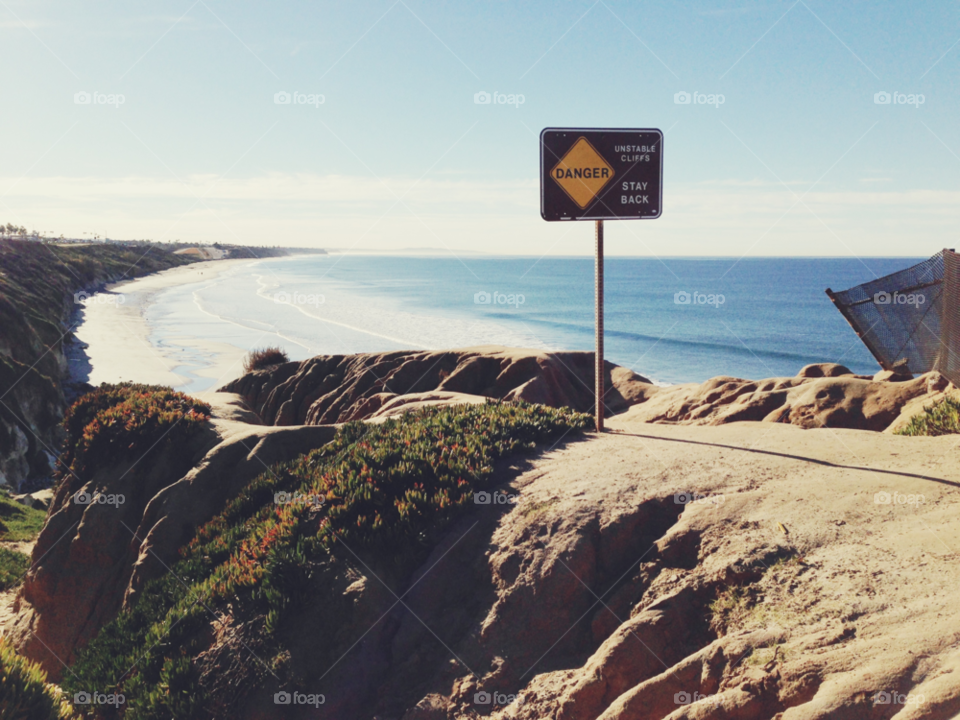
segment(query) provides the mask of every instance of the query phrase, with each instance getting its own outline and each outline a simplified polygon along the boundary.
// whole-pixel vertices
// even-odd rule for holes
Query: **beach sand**
[[[214,280],[227,271],[242,265],[250,266],[259,261],[243,259],[202,262],[107,286],[106,290],[85,300],[74,321],[79,323],[75,331],[76,339],[86,346],[82,352],[75,347],[68,354],[70,377],[75,382],[87,382],[93,385],[126,381],[163,385],[179,388],[189,386],[201,389],[210,389],[241,375],[244,350],[225,343],[211,341],[186,333],[176,338],[179,351],[153,338],[144,314],[160,292],[182,285]],[[203,359],[202,367],[195,369],[190,365],[193,356]],[[189,347],[192,352],[183,352],[183,346]]]

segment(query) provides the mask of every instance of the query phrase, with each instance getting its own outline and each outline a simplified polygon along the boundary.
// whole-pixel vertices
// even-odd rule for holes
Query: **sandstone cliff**
[[[244,644],[242,613],[211,620],[212,645],[200,662],[220,668],[225,681],[241,677],[239,718],[307,717],[454,720],[465,718],[596,720],[846,719],[903,717],[947,720],[960,712],[958,617],[953,611],[960,573],[955,572],[960,538],[950,510],[960,487],[954,438],[905,438],[841,429],[804,430],[784,424],[732,423],[719,428],[650,425],[629,412],[611,420],[611,431],[502,468],[500,492],[513,501],[479,505],[448,530],[417,570],[399,577],[344,548],[336,550],[308,594],[312,600],[286,622],[281,636],[305,687],[325,699],[318,713],[275,706],[270,675],[249,675],[259,662]],[[209,484],[181,496],[180,512],[217,487]],[[68,597],[42,611],[71,623]],[[45,649],[25,643],[26,654],[43,657]],[[48,617],[45,642],[61,627]],[[179,522],[174,512],[152,512],[152,516]],[[140,537],[152,531],[141,522]]]
[[[0,483],[17,492],[28,479],[39,486],[52,475],[61,438],[58,423],[65,408],[62,377],[66,372],[64,346],[71,334],[70,319],[79,307],[73,293],[190,262],[164,251],[149,248],[136,250],[106,245],[75,247],[28,241],[0,240]]]
[[[481,507],[439,546],[394,614],[396,627],[380,624],[335,669],[338,681],[357,676],[359,665],[380,653],[390,670],[369,710],[405,720],[442,720],[467,717],[578,720],[671,720],[920,718],[946,720],[960,713],[959,653],[960,619],[954,609],[960,578],[957,568],[960,530],[950,518],[960,487],[955,438],[903,438],[856,431],[739,423],[718,427],[671,427],[640,422],[633,410],[611,421],[611,433],[569,446],[536,461],[504,489],[519,499],[490,522]],[[333,691],[329,695],[361,717],[348,694]],[[368,593],[378,592],[378,580],[369,577]]]
[[[465,717],[583,720],[782,718],[910,717],[948,720],[960,712],[956,613],[958,532],[950,510],[960,487],[954,438],[896,438],[884,433],[951,389],[939,376],[862,378],[837,365],[808,366],[795,377],[753,381],[722,377],[700,384],[660,388],[629,371],[607,364],[611,433],[572,438],[540,455],[520,456],[495,471],[499,499],[474,507],[431,543],[425,562],[403,570],[339,546],[312,569],[305,602],[280,627],[284,667],[294,669],[300,685],[325,698],[319,716],[306,708],[285,708],[282,717],[388,718],[392,720],[452,720]],[[79,505],[62,492],[55,499],[33,555],[35,565],[18,595],[13,636],[19,650],[59,678],[80,649],[122,609],[133,607],[147,582],[164,574],[195,531],[263,470],[329,442],[339,421],[382,418],[424,405],[520,399],[592,409],[592,355],[472,348],[446,352],[323,357],[248,374],[209,398],[215,410],[207,430],[190,444],[141,466],[100,467],[88,487],[127,498],[121,506]],[[237,706],[213,717],[278,718],[273,694],[282,691],[251,647],[264,620],[235,607],[199,627],[207,648],[190,662]]]
[[[81,489],[61,485],[50,506],[47,519],[33,551],[34,565],[19,591],[13,607],[18,616],[9,633],[21,652],[41,663],[53,678],[61,677],[64,665],[125,605],[133,601],[144,583],[162,574],[176,559],[178,549],[192,538],[195,529],[215,515],[238,490],[272,464],[294,457],[330,441],[334,431],[331,427],[264,428],[252,414],[237,405],[234,398],[209,393],[216,415],[205,433],[174,452],[101,468]],[[74,497],[76,493],[100,493],[108,501],[79,504]],[[110,497],[123,497],[118,503],[109,502]]]

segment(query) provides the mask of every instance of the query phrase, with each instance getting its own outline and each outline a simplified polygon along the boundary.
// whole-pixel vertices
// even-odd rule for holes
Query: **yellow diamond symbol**
[[[585,208],[610,181],[614,174],[613,168],[598,152],[585,137],[581,136],[552,170],[550,175],[566,193],[581,209]]]

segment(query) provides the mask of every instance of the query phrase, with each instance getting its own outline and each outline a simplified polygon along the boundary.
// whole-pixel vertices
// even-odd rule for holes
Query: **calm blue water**
[[[191,334],[248,349],[255,345],[282,344],[295,360],[316,354],[417,348],[446,348],[491,343],[552,349],[593,350],[593,259],[527,258],[444,258],[330,255],[268,260],[232,269],[214,281],[164,292],[146,315],[167,346]],[[656,381],[670,383],[701,381],[720,374],[751,378],[793,375],[808,362],[840,362],[859,373],[874,373],[878,366],[823,292],[826,287],[840,290],[916,263],[909,259],[664,259],[608,258],[606,264],[606,357]],[[690,293],[690,303],[677,303],[678,293]]]

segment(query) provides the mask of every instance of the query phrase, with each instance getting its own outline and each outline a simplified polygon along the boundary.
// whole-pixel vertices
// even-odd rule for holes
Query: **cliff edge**
[[[0,484],[17,491],[39,487],[48,482],[54,471],[62,437],[58,424],[66,407],[63,378],[66,373],[65,345],[70,339],[80,304],[75,293],[98,288],[105,284],[188,263],[190,259],[176,256],[159,248],[133,249],[109,245],[75,246],[5,239],[0,241]]]
[[[407,351],[316,357],[252,372],[225,385],[221,390],[239,394],[250,408],[268,425],[327,424],[387,416],[423,404],[476,402],[486,398],[526,401],[592,413],[594,404],[594,362],[592,352],[550,352],[491,346],[444,351]],[[796,376],[753,381],[723,376],[703,382],[662,387],[624,367],[605,362],[605,414],[614,415],[633,408],[637,418],[654,423],[714,425],[745,421],[785,423],[805,428],[833,427],[891,432],[903,426],[907,418],[956,389],[936,371],[916,378],[883,372],[873,376],[857,375],[842,365],[827,363],[805,366]]]

